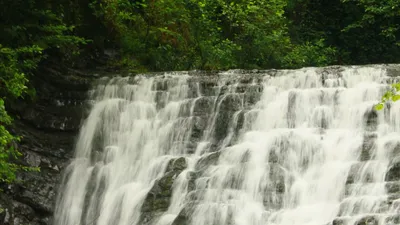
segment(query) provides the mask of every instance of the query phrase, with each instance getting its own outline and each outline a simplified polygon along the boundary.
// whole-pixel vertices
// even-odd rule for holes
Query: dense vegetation
[[[322,66],[332,64],[400,63],[400,0],[312,0],[133,0],[88,0],[74,1],[62,0],[58,1],[38,0],[2,0],[0,4],[0,25],[2,32],[0,41],[0,181],[12,182],[15,178],[15,172],[22,167],[12,162],[19,154],[14,146],[18,138],[10,134],[6,129],[11,123],[11,118],[6,111],[7,102],[27,96],[35,91],[28,88],[28,80],[33,78],[38,67],[45,66],[49,63],[54,63],[87,68],[93,65],[93,61],[106,52],[113,52],[118,54],[108,66],[128,68],[135,71],[145,71],[246,68],[294,68],[306,66]]]

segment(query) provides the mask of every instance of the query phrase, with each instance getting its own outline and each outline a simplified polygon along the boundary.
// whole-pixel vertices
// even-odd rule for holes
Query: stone
[[[400,215],[392,215],[394,216],[389,216],[389,217],[385,219],[385,224],[400,224]]]
[[[359,220],[354,224],[356,225],[377,225],[379,224],[379,220],[373,216],[368,216],[366,217],[365,217]]]
[[[399,181],[391,182],[387,182],[385,185],[386,192],[390,194],[395,193],[400,193],[400,178]]]
[[[211,79],[205,79],[200,82],[200,91],[203,96],[212,96],[216,94],[216,91],[218,87],[216,81]]]
[[[242,109],[242,99],[241,95],[237,94],[227,94],[222,96],[221,96],[219,101],[218,101],[220,105],[219,106],[219,111],[240,111],[238,110]]]
[[[400,181],[400,157],[398,157],[397,160],[390,165],[387,172],[385,177],[385,181]]]
[[[24,171],[17,174],[19,182],[1,189],[6,193],[8,201],[0,196],[0,224],[20,225],[50,225],[56,198],[56,193],[60,180],[60,171],[69,163],[69,159],[73,157],[74,142],[82,121],[88,111],[87,92],[94,77],[85,73],[77,74],[77,70],[67,73],[61,73],[54,69],[48,69],[44,71],[39,71],[31,80],[37,91],[35,101],[19,100],[10,104],[9,111],[15,118],[11,132],[23,138],[18,145],[18,149],[24,155],[20,159],[22,164],[40,168],[41,172],[30,172]]]
[[[348,174],[347,181],[346,179],[346,184],[351,184],[357,181],[358,182],[369,183],[373,181],[372,172],[373,171],[363,171],[366,173],[365,176],[360,177],[360,174],[363,170],[366,165],[367,167],[367,163],[365,162],[360,162],[352,165]]]
[[[207,128],[207,118],[203,117],[202,117],[197,116],[193,117],[193,123],[192,127],[190,141],[196,143],[195,145],[197,146],[197,141],[198,143],[201,139],[204,133],[204,132]]]
[[[189,171],[187,175],[188,183],[188,192],[190,192],[196,189],[196,180],[199,176],[199,172]]]
[[[216,114],[216,119],[213,138],[214,136],[216,143],[218,143],[222,141],[227,135],[228,134],[230,125],[235,121],[233,121],[234,115],[239,110],[243,109],[242,103],[242,99],[241,95],[235,94],[228,94],[224,96],[221,96],[218,102],[218,106]]]
[[[334,225],[346,225],[346,221],[344,219],[340,218],[337,218],[333,220],[331,224]]]
[[[174,181],[179,174],[187,167],[187,163],[185,157],[179,157],[181,158],[171,159],[168,163],[165,174],[159,179],[155,181],[153,186],[150,191],[147,195],[140,211],[145,213],[141,215],[141,222],[146,223],[150,221],[152,217],[152,213],[161,213],[166,211],[169,207],[170,201],[172,194],[172,188]]]
[[[202,157],[197,163],[195,167],[195,169],[196,171],[203,170],[210,166],[211,165],[215,165],[218,161],[219,157],[221,153],[220,151],[216,152],[213,152],[207,155],[203,156]]]
[[[378,122],[378,116],[376,110],[372,109],[370,111],[366,112],[365,116],[364,114],[365,122],[364,129],[368,131],[375,131],[377,130]]]
[[[181,211],[180,211],[178,215],[174,220],[171,225],[189,225],[190,220],[190,216],[192,208],[192,207],[189,202],[189,204],[185,205]]]
[[[206,116],[211,113],[213,105],[214,105],[215,97],[205,96],[206,97],[201,97],[196,100],[195,99],[194,108],[194,116]]]
[[[262,85],[251,85],[249,86],[248,86],[244,94],[244,99],[245,107],[249,108],[255,104],[259,101],[262,95],[263,87]]]
[[[187,167],[187,163],[185,158],[183,157],[179,157],[181,158],[174,159],[169,161],[166,171],[168,172],[173,171],[182,171]]]

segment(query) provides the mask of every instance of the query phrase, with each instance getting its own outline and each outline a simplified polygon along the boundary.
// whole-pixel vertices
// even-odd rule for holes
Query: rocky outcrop
[[[22,138],[19,148],[23,155],[20,160],[25,165],[40,168],[40,172],[22,172],[18,174],[18,182],[12,185],[2,185],[3,192],[0,196],[0,224],[13,225],[27,224],[34,225],[46,225],[51,223],[58,186],[61,176],[61,172],[73,156],[75,138],[87,108],[87,92],[93,77],[85,74],[76,72],[62,73],[52,69],[47,69],[38,73],[33,79],[33,84],[36,88],[37,93],[33,100],[19,100],[11,104],[7,108],[13,115],[15,119],[12,131]]]
[[[177,176],[187,167],[187,163],[184,157],[179,158],[170,160],[165,173],[163,177],[157,180],[150,191],[147,195],[141,210],[141,223],[146,224],[150,224],[155,217],[155,215],[159,215],[166,211],[170,204],[170,199],[172,196],[172,186]]]

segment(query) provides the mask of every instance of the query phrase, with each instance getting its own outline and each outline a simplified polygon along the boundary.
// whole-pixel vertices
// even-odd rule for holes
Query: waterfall
[[[65,170],[55,209],[53,225],[279,225],[400,224],[400,104],[389,104],[381,111],[375,111],[374,106],[395,78],[389,74],[387,66],[308,68],[296,70],[241,71],[237,70],[216,73],[188,72],[175,72],[127,77],[102,78],[88,95],[92,105],[91,112],[82,126],[76,145],[75,157]]]

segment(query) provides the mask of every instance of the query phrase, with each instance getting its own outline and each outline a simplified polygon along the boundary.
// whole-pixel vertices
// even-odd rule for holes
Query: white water
[[[234,71],[221,74],[212,91],[205,91],[201,83],[209,78],[196,80],[184,73],[168,74],[163,77],[116,78],[96,87],[91,96],[94,102],[90,115],[83,126],[76,147],[76,157],[66,170],[55,212],[54,225],[134,225],[138,224],[171,225],[182,211],[188,218],[187,225],[263,225],[267,224],[286,225],[325,225],[334,221],[346,224],[358,224],[362,219],[381,224],[393,224],[392,217],[400,214],[400,196],[392,197],[386,190],[385,176],[387,171],[400,157],[394,153],[400,141],[400,105],[396,104],[377,113],[377,129],[366,125],[366,116],[371,114],[373,106],[385,90],[387,77],[384,67],[349,67],[340,72],[333,72],[321,75],[319,70],[311,68],[293,71],[279,71],[274,77],[267,74],[255,77],[245,89],[263,86],[262,96],[255,106],[249,103],[246,93],[239,91],[240,81],[244,76]],[[186,158],[187,168],[174,174],[169,206],[151,216],[151,221],[143,220],[142,206],[150,190],[164,175],[170,162],[182,156]],[[199,170],[197,165],[216,150],[220,155],[216,163]],[[193,128],[200,118],[205,123],[199,139],[193,139]],[[220,121],[228,118],[223,137],[218,136]],[[195,190],[189,188],[189,174],[196,173]],[[198,104],[205,100],[210,104],[209,109]],[[196,147],[190,151],[187,144],[195,141]],[[241,124],[240,115],[245,115]],[[388,205],[388,199],[394,200]],[[206,111],[199,116],[201,110]]]

